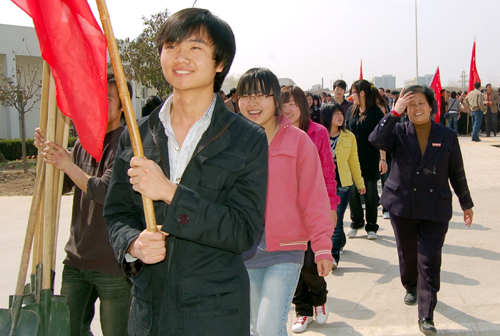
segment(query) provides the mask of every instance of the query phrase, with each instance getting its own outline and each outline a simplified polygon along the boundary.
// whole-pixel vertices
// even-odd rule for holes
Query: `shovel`
[[[60,196],[62,186],[59,171],[56,172],[53,166],[44,164],[39,154],[37,165],[37,175],[35,187],[21,260],[21,264],[15,294],[10,299],[9,309],[0,309],[0,336],[30,335],[49,336],[69,336],[69,309],[66,303],[66,296],[53,296],[53,285],[54,273],[52,269],[55,256],[55,239],[57,231],[57,220],[59,201],[54,201],[56,195],[53,191],[58,190],[57,196]],[[47,140],[66,139],[69,122],[65,121],[56,126],[56,120],[57,108],[55,100],[55,89],[48,65],[44,62],[44,76],[42,92],[41,127],[47,119],[47,111],[48,109]],[[42,222],[36,218],[42,213],[44,217],[43,234],[43,263],[36,266],[36,271],[31,286],[25,286],[26,275],[29,262],[29,257],[37,222]],[[48,81],[50,77],[50,89],[46,89]],[[42,235],[42,229],[38,233]]]

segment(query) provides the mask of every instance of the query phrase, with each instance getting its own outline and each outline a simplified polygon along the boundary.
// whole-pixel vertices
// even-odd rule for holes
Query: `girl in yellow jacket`
[[[334,269],[338,266],[340,255],[346,242],[346,238],[343,227],[343,219],[346,208],[349,201],[350,188],[354,182],[360,194],[364,194],[366,191],[364,181],[362,177],[358,154],[356,139],[353,133],[345,129],[345,115],[344,111],[340,105],[335,103],[327,103],[321,108],[322,124],[328,129],[330,136],[330,143],[336,169],[337,190],[337,194],[340,198],[340,203],[337,207],[337,222],[332,239],[333,246],[332,253],[334,260]]]

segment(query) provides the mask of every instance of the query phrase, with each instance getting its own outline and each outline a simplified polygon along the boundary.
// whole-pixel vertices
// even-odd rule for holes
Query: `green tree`
[[[122,40],[117,39],[117,43],[125,71],[129,80],[135,80],[148,87],[153,87],[157,90],[160,97],[168,95],[172,89],[165,79],[162,72],[159,56],[156,45],[156,34],[160,27],[166,20],[169,14],[168,9],[164,11],[154,14],[150,18],[142,17],[144,29],[140,36],[130,42],[129,38]]]
[[[25,66],[16,65],[15,74],[11,76],[6,76],[4,72],[0,70],[0,103],[6,106],[15,108],[18,112],[20,117],[22,140],[22,155],[24,172],[27,173],[28,169],[26,153],[26,139],[25,114],[31,111],[37,103],[41,100],[41,96],[40,92],[42,84],[41,75],[41,70],[37,65],[28,62]]]

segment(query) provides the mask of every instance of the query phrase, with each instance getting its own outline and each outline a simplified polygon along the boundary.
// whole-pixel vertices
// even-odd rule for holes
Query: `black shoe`
[[[436,327],[435,329],[434,323],[432,319],[422,318],[418,320],[419,328],[422,333],[426,335],[436,334],[437,332]]]
[[[480,142],[482,140],[478,139],[472,139],[472,141],[476,142]]]
[[[417,304],[417,292],[415,291],[407,291],[407,292],[404,298],[404,303],[407,305],[413,306],[413,305]]]

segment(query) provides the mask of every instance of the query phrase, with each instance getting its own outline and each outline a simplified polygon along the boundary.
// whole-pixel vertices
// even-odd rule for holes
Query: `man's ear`
[[[216,71],[217,73],[221,73],[224,69],[224,64],[225,63],[221,62],[217,65],[216,66]]]

